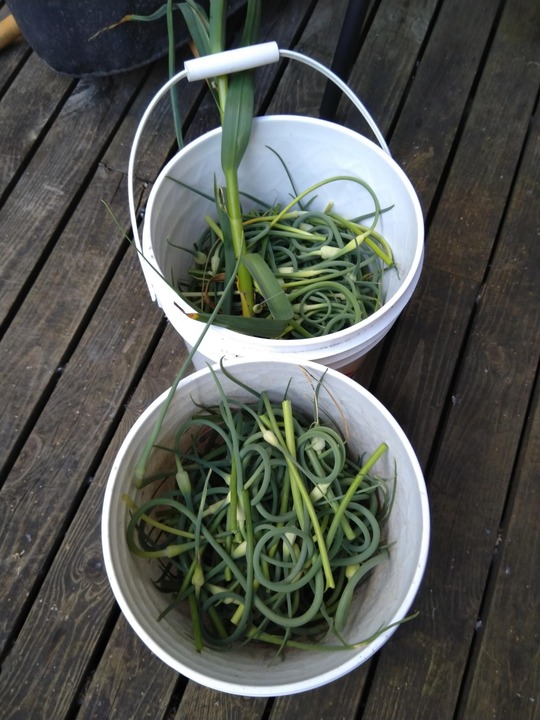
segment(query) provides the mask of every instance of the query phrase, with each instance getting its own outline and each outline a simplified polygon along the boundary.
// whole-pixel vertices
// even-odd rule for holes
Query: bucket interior
[[[239,170],[240,190],[271,204],[278,202],[285,204],[291,200],[293,191],[282,164],[269,147],[278,152],[284,161],[299,192],[324,179],[340,175],[356,176],[367,182],[377,194],[382,208],[393,207],[382,214],[377,227],[390,244],[395,256],[398,271],[386,272],[385,285],[386,302],[390,300],[407,276],[418,257],[419,236],[423,239],[423,229],[417,198],[407,178],[394,161],[375,144],[362,136],[333,123],[302,117],[269,116],[255,119],[251,140]],[[205,215],[215,216],[214,203],[174,182],[174,178],[212,196],[215,177],[223,184],[220,162],[221,129],[217,129],[203,136],[187,146],[167,165],[154,186],[146,217],[144,251],[153,255],[162,274],[168,279],[172,277],[185,279],[191,256],[171,245],[190,248],[206,228]],[[321,210],[332,200],[336,211],[349,218],[355,218],[373,210],[373,201],[367,192],[356,183],[339,181],[317,189],[314,207]],[[244,211],[258,205],[246,197],[243,201]]]

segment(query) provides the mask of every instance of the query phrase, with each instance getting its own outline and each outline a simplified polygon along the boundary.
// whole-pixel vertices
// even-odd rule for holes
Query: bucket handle
[[[185,78],[191,82],[254,68],[277,62],[282,58],[295,60],[308,66],[320,73],[336,85],[358,110],[370,127],[384,152],[391,156],[390,150],[380,130],[365,106],[347,84],[332,71],[319,62],[298,52],[279,48],[275,41],[235,49],[191,59],[184,63],[184,69],[169,79],[153,97],[142,116],[135,134],[130,153],[128,168],[128,195],[130,218],[135,246],[139,254],[142,267],[152,300],[156,299],[152,278],[152,267],[142,256],[142,244],[138,229],[137,216],[134,197],[134,167],[140,139],[149,117],[157,104],[172,87]]]

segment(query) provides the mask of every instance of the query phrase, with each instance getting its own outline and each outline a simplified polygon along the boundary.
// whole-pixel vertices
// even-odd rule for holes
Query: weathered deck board
[[[441,415],[446,404],[454,366],[459,357],[467,328],[466,319],[475,303],[477,295],[476,285],[464,279],[426,268],[420,281],[417,291],[405,313],[398,321],[390,344],[383,352],[372,387],[377,396],[389,407],[396,418],[405,429],[424,469],[428,464]]]
[[[4,94],[11,83],[17,76],[17,72],[20,67],[30,55],[32,51],[24,41],[19,39],[3,50],[0,65],[0,97]],[[10,14],[5,3],[0,3],[0,20]]]
[[[428,40],[390,140],[394,155],[403,167],[414,185],[424,209],[428,213],[456,138],[479,67],[483,51],[489,39],[491,29],[496,17],[497,5],[489,0],[480,0],[472,4],[466,0],[448,0],[442,4],[433,24]],[[445,92],[436,92],[442,86]]]
[[[125,240],[106,210],[103,201],[113,201],[124,178],[124,174],[113,169],[125,166],[127,150],[134,131],[133,120],[130,119],[96,169],[93,180],[79,202],[72,217],[52,248],[49,256],[39,269],[39,274],[21,303],[18,311],[2,340],[6,373],[15,373],[17,368],[25,368],[25,382],[6,386],[3,394],[5,411],[0,420],[0,468],[9,460],[10,453],[18,452],[20,441],[29,432],[26,428],[60,365],[69,358],[70,348],[101,287],[118,261],[118,253],[125,252]],[[166,149],[162,148],[159,136],[150,135],[143,145],[142,161],[147,160],[146,173],[156,172],[166,156]],[[56,233],[56,225],[61,223],[63,214],[69,210],[63,206],[48,208],[51,227],[44,221],[38,225],[44,239],[46,231]],[[128,227],[124,185],[122,196],[113,203],[113,212],[123,227]],[[8,231],[16,223],[17,214],[13,215],[11,206],[2,209]],[[29,265],[37,259],[32,252],[21,252],[21,261]],[[83,119],[77,111],[68,132],[74,133]],[[170,121],[158,113],[154,127],[158,133],[164,121],[170,128]],[[20,222],[14,242],[19,240],[27,225]],[[43,210],[29,211],[37,223]],[[153,94],[157,78],[152,78],[148,88]],[[6,274],[22,270],[10,269],[9,259],[5,266]],[[143,96],[138,104],[143,110],[148,99]],[[13,285],[20,285],[16,273]],[[36,184],[44,178],[38,174]],[[11,197],[18,191],[18,185]],[[6,290],[9,283],[3,283]]]
[[[102,487],[93,481],[96,462],[101,459],[95,450],[105,442],[156,331],[159,313],[146,299],[138,272],[137,259],[130,254],[113,281],[111,287],[54,391],[29,440],[28,449],[12,475],[15,485],[11,483],[0,493],[5,511],[5,550],[17,547],[18,557],[13,559],[5,578],[7,598],[3,593],[2,619],[4,642],[9,639],[8,631],[20,624],[20,613],[28,614],[16,639],[17,652],[8,653],[0,677],[1,694],[29,713],[44,681],[51,690],[43,707],[49,717],[63,716],[70,707],[93,651],[91,646],[97,642],[113,608],[112,600],[103,570],[100,546],[100,508]],[[53,666],[45,660],[52,644],[60,651]],[[132,294],[125,293],[124,274],[133,276]],[[32,606],[29,611],[23,601],[30,592]],[[76,663],[69,652],[70,647],[78,647]],[[47,570],[46,578],[40,577],[39,567]],[[78,521],[70,522],[76,507]],[[39,452],[39,462],[34,462],[36,448]],[[54,474],[45,470],[54,466]],[[113,377],[114,390],[109,387]],[[32,663],[25,662],[32,655]]]
[[[320,718],[334,718],[338,720],[348,720],[356,715],[359,703],[366,686],[370,663],[367,663],[349,674],[324,687],[309,692],[276,698],[272,706],[270,717],[274,720],[294,720],[303,715],[307,702],[312,707],[316,708]]]
[[[32,53],[18,74],[16,83],[12,84],[3,96],[0,108],[0,124],[3,136],[0,172],[0,197],[20,171],[26,157],[35,147],[40,134],[47,132],[47,126],[52,122],[73,89],[75,81],[55,73]],[[31,108],[27,107],[28,98],[35,98]]]
[[[527,420],[530,393],[538,374],[540,359],[538,332],[540,325],[540,290],[537,279],[540,256],[538,243],[528,242],[540,225],[538,190],[540,183],[540,118],[536,116],[517,181],[487,287],[482,297],[477,333],[485,350],[485,369],[492,378],[487,389],[492,395],[489,405],[492,411],[490,442],[484,440],[479,449],[479,459],[485,467],[486,476],[491,473],[493,492],[501,491],[500,506],[510,494],[512,515],[502,513],[491,526],[491,547],[496,548],[499,540],[493,541],[497,528],[502,526],[502,552],[498,565],[493,608],[489,610],[488,637],[480,645],[481,649],[474,677],[474,688],[468,703],[472,716],[491,713],[500,718],[531,718],[539,716],[537,694],[539,685],[538,642],[540,627],[539,603],[538,484],[539,453],[538,394],[531,410],[530,427],[522,442]],[[521,442],[523,449],[519,474],[513,477]],[[505,676],[501,682],[489,682],[488,677],[499,677],[503,672]],[[522,311],[523,305],[530,309],[525,317]],[[520,303],[513,302],[514,292]]]
[[[206,688],[199,687],[194,683],[189,683],[174,716],[174,720],[198,720],[202,717],[209,718],[220,718],[244,720],[264,720],[267,700],[263,698],[253,698],[229,695]]]
[[[534,31],[529,46],[525,39],[516,53],[513,28],[522,16],[523,7],[518,3],[510,3],[502,16],[488,60],[478,84],[453,162],[429,224],[424,273],[416,296],[398,322],[396,352],[390,347],[386,362],[390,368],[378,388],[379,397],[392,406],[397,418],[404,422],[422,460],[427,461],[433,430],[437,425],[453,373],[453,363],[458,362],[470,318],[476,307],[476,302],[505,210],[507,197],[521,152],[540,78],[540,68],[534,64]],[[515,97],[521,111],[516,114],[511,101],[500,103],[501,92],[505,97]],[[523,83],[511,94],[516,70],[520,70]],[[426,348],[430,366],[426,367],[423,361]]]
[[[374,4],[372,22],[349,79],[349,83],[366,105],[386,137],[396,120],[406,89],[416,72],[418,60],[424,45],[427,41],[438,3],[434,0],[417,0],[412,3],[402,0],[383,0],[378,5]],[[355,109],[343,101],[338,116],[352,128],[365,133],[366,127],[360,120]],[[391,150],[394,150],[394,143],[391,138]]]
[[[67,99],[60,113],[2,208],[3,232],[12,240],[5,248],[0,274],[3,290],[0,300],[0,323],[4,323],[9,313],[14,311],[14,305],[22,300],[33,274],[39,273],[42,264],[55,243],[65,218],[94,170],[116,127],[121,114],[132,99],[140,82],[140,74],[132,74],[119,79],[105,79],[99,82],[81,82],[76,85],[74,93]]]
[[[488,281],[479,303],[469,339],[445,414],[444,424],[429,471],[433,532],[431,556],[424,584],[417,601],[422,611],[414,629],[403,627],[395,643],[380,654],[378,669],[365,717],[399,717],[417,703],[416,717],[432,717],[436,704],[440,718],[452,717],[462,682],[456,667],[465,667],[484,593],[501,518],[539,360],[540,295],[535,275],[540,264],[539,246],[530,240],[538,227],[538,206],[530,201],[538,191],[538,132],[532,132],[525,162],[522,166],[500,241],[493,259]],[[383,678],[389,674],[398,681],[394,693],[386,685]],[[529,309],[525,316],[515,297],[521,297]]]
[[[92,720],[96,718],[102,718],[122,720],[127,717],[148,720],[164,717],[177,683],[181,680],[173,670],[167,667],[142,643],[124,618],[120,617],[114,628],[101,661],[81,694],[78,720]]]
[[[511,189],[524,140],[530,124],[540,83],[538,32],[540,25],[540,5],[522,0],[506,4],[496,31],[491,48],[476,89],[456,153],[429,231],[428,264],[454,274],[470,278],[480,284],[483,280],[504,214],[508,195]],[[466,239],[465,243],[459,241],[460,235]]]
[[[95,669],[81,699],[82,718],[93,718],[95,712],[102,712],[104,717],[123,718],[133,707],[133,717],[138,717],[138,707],[143,701],[135,688],[149,685],[157,702],[162,704],[163,713],[167,707],[177,681],[177,675],[168,669],[145,649],[121,617],[116,624],[109,640],[106,633],[102,640],[106,645],[101,657],[95,659]],[[186,354],[179,342],[176,334],[169,325],[156,349],[135,393],[131,398],[114,438],[95,476],[96,497],[101,497],[112,461],[129,427],[150,402],[169,386],[172,377],[177,373]],[[95,507],[89,522],[87,512],[79,512],[75,520],[76,524],[90,525],[96,551],[100,548],[99,527],[99,507]],[[129,643],[131,648],[129,668],[130,683],[126,683],[121,661],[126,651],[124,640],[131,633]],[[104,582],[98,589],[101,602],[111,607],[113,602],[111,591]],[[114,695],[108,694],[111,686],[114,690]],[[104,569],[101,567],[101,577],[104,578]],[[94,623],[94,618],[90,618],[89,626]],[[158,717],[155,707],[155,714],[149,717]]]
[[[470,686],[459,717],[485,717],[530,720],[540,717],[538,702],[538,689],[540,685],[540,645],[538,641],[540,634],[540,578],[538,570],[540,566],[538,509],[540,502],[538,483],[540,463],[540,417],[537,390],[517,469],[511,481],[510,498],[501,527],[500,536],[502,551],[495,550],[493,576],[490,580],[489,594],[480,616]]]

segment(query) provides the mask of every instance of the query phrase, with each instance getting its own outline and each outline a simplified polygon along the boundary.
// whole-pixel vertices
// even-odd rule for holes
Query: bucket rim
[[[301,115],[277,114],[255,117],[253,121],[255,125],[268,125],[288,123],[295,125],[307,124],[348,137],[361,144],[377,155],[380,161],[390,167],[405,188],[413,209],[417,230],[413,259],[400,285],[394,293],[377,311],[355,324],[324,336],[311,338],[271,339],[248,335],[215,325],[209,329],[210,334],[218,331],[224,339],[235,339],[238,343],[243,338],[249,338],[250,345],[254,344],[262,349],[277,350],[278,354],[306,350],[317,350],[322,344],[327,348],[345,343],[358,333],[370,328],[392,312],[414,288],[410,284],[420,272],[423,263],[425,238],[424,218],[418,196],[409,178],[393,157],[386,152],[374,141],[354,130],[328,120]],[[154,182],[147,203],[142,233],[142,257],[149,262],[151,272],[157,282],[165,283],[154,253],[150,233],[150,224],[157,196],[162,185],[170,171],[184,154],[194,152],[199,145],[221,134],[223,128],[217,127],[204,133],[181,148],[165,165]],[[170,293],[174,293],[176,306],[187,313],[196,310],[167,284]],[[149,291],[153,297],[156,287],[149,282]],[[186,317],[186,322],[200,322]]]

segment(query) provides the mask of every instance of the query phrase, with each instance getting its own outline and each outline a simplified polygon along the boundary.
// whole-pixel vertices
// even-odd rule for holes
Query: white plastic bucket
[[[279,51],[280,55],[294,58],[314,67],[338,83],[367,119],[384,149],[363,136],[334,123],[301,116],[270,116],[255,119],[249,146],[239,170],[239,188],[270,203],[290,201],[291,188],[282,165],[268,146],[277,151],[285,162],[300,192],[320,180],[337,175],[355,175],[372,185],[383,207],[393,206],[392,211],[382,214],[378,228],[393,249],[397,269],[388,271],[384,283],[385,303],[374,314],[354,326],[317,339],[269,340],[245,335],[216,326],[209,329],[194,358],[195,367],[202,368],[207,361],[216,362],[223,357],[275,358],[290,357],[297,361],[312,360],[345,372],[352,372],[361,357],[378,343],[390,329],[414,291],[421,273],[424,247],[424,225],[419,201],[409,179],[391,157],[385,142],[363,105],[339,79],[317,63],[291,51]],[[185,280],[191,255],[171,245],[191,249],[205,227],[204,215],[213,214],[213,203],[173,181],[173,177],[212,196],[215,177],[222,182],[220,159],[221,128],[202,136],[177,153],[160,174],[153,187],[147,207],[140,250],[149,289],[189,348],[199,339],[203,324],[186,316],[194,309],[167,284],[173,279]],[[329,200],[334,201],[336,211],[351,218],[373,210],[372,201],[355,183],[339,182],[317,189],[315,208],[323,209]],[[149,108],[149,112],[168,86],[186,76],[186,70],[159,92]],[[133,165],[137,142],[145,122],[144,117],[132,151]],[[134,210],[132,220],[135,237],[139,240]]]
[[[129,624],[149,648],[168,665],[185,676],[215,690],[247,696],[274,696],[306,691],[337,679],[365,662],[386,643],[396,629],[395,625],[385,631],[369,644],[350,651],[320,652],[289,649],[282,658],[276,658],[276,648],[267,649],[255,644],[221,652],[205,648],[199,653],[195,650],[190,621],[180,611],[167,613],[161,621],[157,619],[170,600],[154,587],[155,565],[131,554],[126,543],[125,531],[129,520],[129,511],[121,496],[126,493],[139,500],[132,485],[135,466],[168,392],[164,393],[140,417],[124,441],[114,462],[105,492],[102,521],[102,539],[106,570],[115,596]],[[385,532],[385,540],[391,548],[389,560],[378,565],[370,578],[355,594],[343,636],[350,642],[359,641],[406,617],[419,587],[427,560],[430,529],[428,500],[422,472],[412,447],[395,419],[368,391],[341,373],[330,369],[326,372],[319,398],[321,417],[326,411],[343,427],[348,426],[350,452],[354,455],[364,451],[369,455],[385,440],[390,450],[375,464],[374,473],[391,479],[397,469],[397,489],[394,503]],[[271,363],[243,360],[227,363],[227,369],[240,379],[259,390],[269,389],[274,400],[282,399],[286,391],[295,408],[307,413],[313,412],[313,389],[304,370],[293,362],[276,361]],[[159,441],[164,442],[174,434],[174,428],[198,410],[198,403],[218,402],[220,398],[210,371],[206,369],[193,374],[180,383],[165,419]],[[253,397],[216,371],[228,397],[251,401]],[[303,365],[316,381],[325,374],[325,368],[308,362]]]

